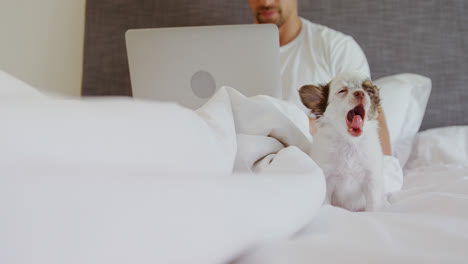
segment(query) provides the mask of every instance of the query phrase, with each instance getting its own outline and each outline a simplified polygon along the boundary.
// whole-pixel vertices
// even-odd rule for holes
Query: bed
[[[454,0],[438,1],[298,1],[302,16],[352,35],[363,48],[369,60],[374,82],[380,87],[394,153],[403,171],[403,177],[385,174],[390,205],[375,212],[353,212],[323,204],[325,183],[322,171],[307,155],[312,138],[308,131],[308,118],[296,107],[286,102],[266,96],[246,97],[229,87],[221,88],[210,101],[195,111],[173,104],[131,98],[123,34],[127,28],[220,24],[251,23],[248,4],[229,1],[105,1],[87,2],[85,54],[82,99],[45,94],[0,70],[0,153],[0,263],[229,263],[236,264],[309,263],[315,261],[323,263],[361,262],[372,263],[466,263],[468,238],[468,122],[467,58],[465,53],[467,38],[466,3]]]

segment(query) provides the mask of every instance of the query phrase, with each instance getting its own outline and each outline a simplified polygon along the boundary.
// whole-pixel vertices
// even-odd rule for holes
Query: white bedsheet
[[[322,263],[466,263],[468,255],[468,140],[468,127],[449,127],[425,131],[418,135],[405,175],[403,190],[392,195],[392,205],[381,212],[352,213],[339,208],[328,206],[322,207],[317,215],[300,234],[293,238],[269,243],[252,250],[236,263],[244,264],[311,263],[315,262]]]

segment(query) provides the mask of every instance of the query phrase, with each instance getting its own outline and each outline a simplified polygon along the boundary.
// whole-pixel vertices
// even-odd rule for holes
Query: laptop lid
[[[202,105],[219,89],[223,86],[228,86],[237,90],[246,96],[252,96],[262,94],[280,98],[282,94],[280,77],[279,54],[279,38],[277,26],[270,24],[253,24],[249,25],[236,25],[141,29],[131,29],[126,32],[126,43],[133,97],[166,101],[173,101],[189,108],[196,109]]]

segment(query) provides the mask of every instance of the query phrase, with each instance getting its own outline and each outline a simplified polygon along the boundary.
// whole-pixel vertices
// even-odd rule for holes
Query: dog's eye
[[[347,93],[347,89],[343,89],[339,91],[338,94],[346,94]]]
[[[372,88],[368,88],[370,89],[367,89],[367,93],[370,95],[374,95],[374,90]]]

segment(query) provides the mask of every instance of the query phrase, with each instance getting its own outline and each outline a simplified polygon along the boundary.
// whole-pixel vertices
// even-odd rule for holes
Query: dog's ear
[[[315,114],[319,118],[325,111],[328,104],[329,88],[329,84],[325,85],[316,86],[312,85],[305,85],[299,89],[299,95],[302,102],[307,108],[311,109],[311,112]]]
[[[362,86],[365,91],[369,94],[371,101],[371,106],[368,117],[370,119],[376,119],[379,114],[381,110],[381,108],[380,89],[369,80],[363,82]]]

